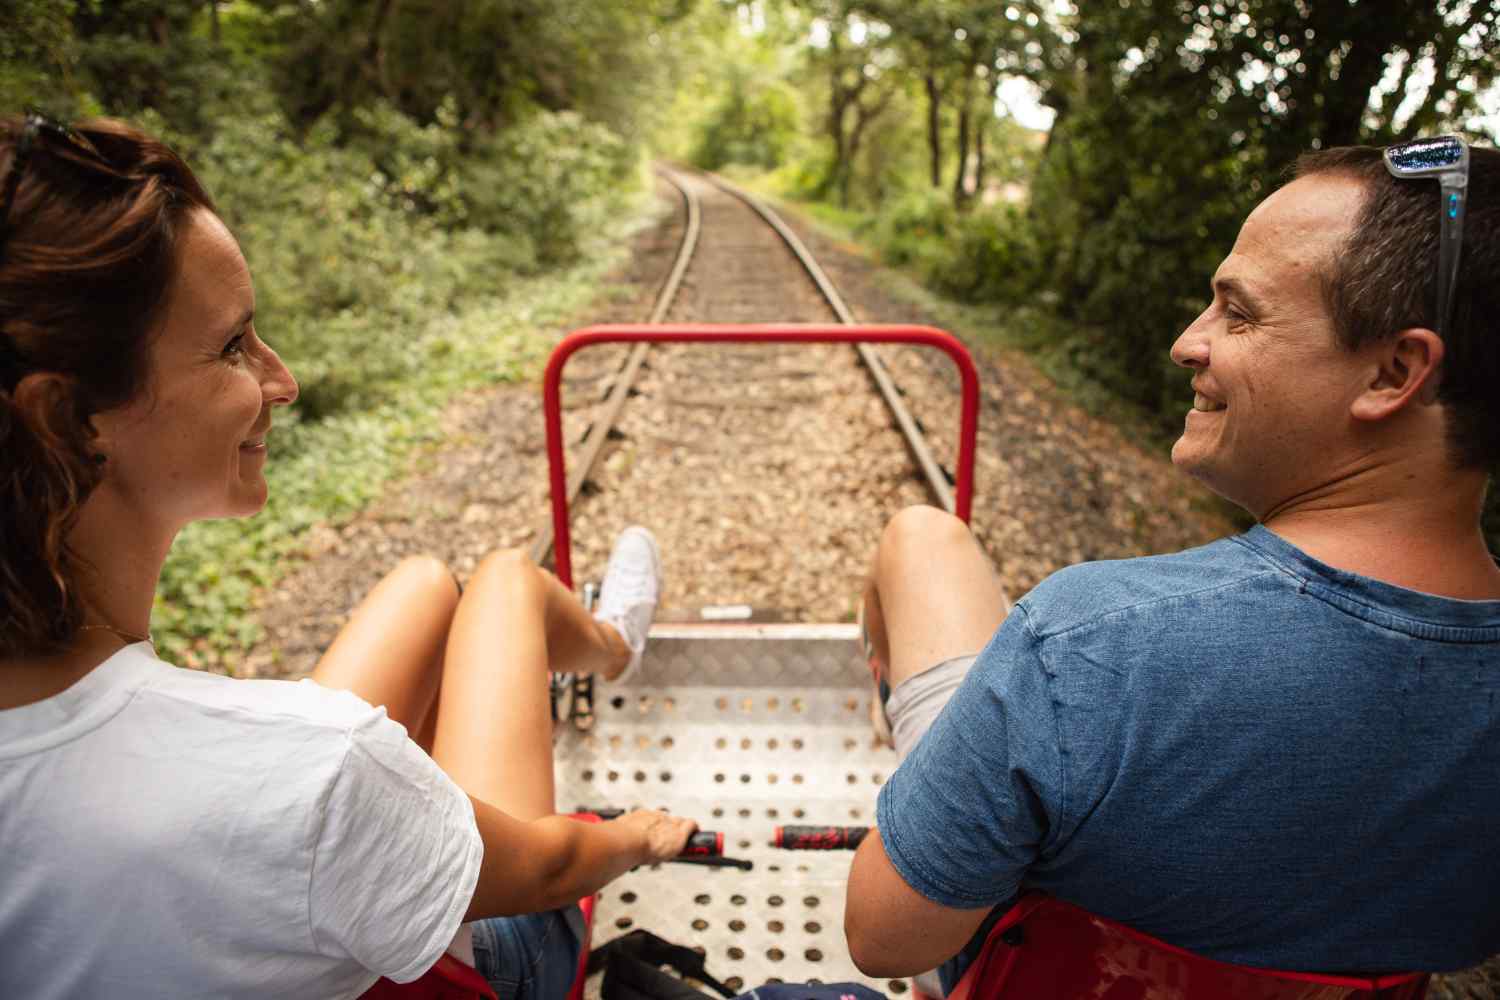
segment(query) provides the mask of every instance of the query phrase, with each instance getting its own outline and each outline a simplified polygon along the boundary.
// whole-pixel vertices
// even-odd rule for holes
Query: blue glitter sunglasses
[[[1440,255],[1438,275],[1437,333],[1441,336],[1449,323],[1458,272],[1469,170],[1469,146],[1462,137],[1447,135],[1393,145],[1384,149],[1384,164],[1391,175],[1404,179],[1436,178],[1440,184]]]

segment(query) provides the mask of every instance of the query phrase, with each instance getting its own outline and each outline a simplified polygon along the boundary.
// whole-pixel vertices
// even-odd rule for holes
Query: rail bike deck
[[[753,861],[753,871],[667,863],[630,872],[602,890],[595,913],[593,942],[596,947],[638,926],[679,945],[703,948],[707,972],[733,987],[755,987],[769,981],[861,982],[895,996],[909,991],[907,980],[871,980],[854,968],[842,931],[850,851],[790,851],[772,846],[773,830],[782,825],[872,826],[878,790],[897,764],[894,751],[877,745],[870,722],[871,680],[861,656],[857,625],[716,623],[653,626],[640,674],[629,683],[596,682],[593,694],[595,724],[585,733],[564,722],[554,748],[557,802],[561,809],[655,807],[697,819],[702,829],[724,833],[724,854]],[[562,426],[562,372],[570,355],[585,347],[607,343],[915,344],[948,353],[961,382],[959,436],[952,485],[939,501],[966,522],[970,513],[979,394],[974,362],[957,338],[930,327],[888,325],[775,324],[752,326],[702,324],[675,326],[604,326],[575,331],[554,347],[543,380],[555,566],[560,581],[573,588],[568,507],[583,479],[569,480]],[[594,977],[586,995],[597,997],[600,979]]]
[[[771,846],[774,827],[787,824],[872,825],[877,792],[897,763],[893,750],[875,744],[869,718],[871,690],[854,625],[716,623],[654,626],[639,676],[627,684],[598,682],[594,688],[595,726],[586,734],[563,722],[555,748],[558,805],[566,810],[577,806],[652,807],[696,818],[703,829],[724,832],[724,854],[754,861],[753,871],[668,864],[634,870],[609,885],[600,895],[594,925],[595,947],[638,926],[673,942],[705,949],[707,971],[732,986],[754,987],[770,980],[867,983],[884,994],[906,993],[906,981],[874,980],[860,974],[849,957],[841,926],[851,851],[790,851]]]

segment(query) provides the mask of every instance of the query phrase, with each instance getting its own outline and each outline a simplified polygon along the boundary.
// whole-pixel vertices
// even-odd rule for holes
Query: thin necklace
[[[143,635],[128,632],[107,624],[86,624],[79,626],[79,631],[94,630],[106,631],[132,643],[146,642],[155,645],[149,631]]]

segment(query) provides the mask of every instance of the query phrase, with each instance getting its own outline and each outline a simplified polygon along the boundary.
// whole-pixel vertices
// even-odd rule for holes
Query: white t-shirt
[[[454,939],[477,882],[483,848],[468,799],[382,709],[307,681],[238,680],[176,668],[157,660],[148,644],[129,645],[58,696],[0,713],[0,994],[37,1000],[67,997],[258,997],[354,998],[382,975],[400,982],[418,978]]]

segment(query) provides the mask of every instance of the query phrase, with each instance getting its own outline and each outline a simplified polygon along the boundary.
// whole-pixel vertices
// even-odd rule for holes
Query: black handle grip
[[[724,835],[720,832],[700,830],[694,833],[689,839],[684,849],[679,856],[684,857],[718,857],[723,855]]]

